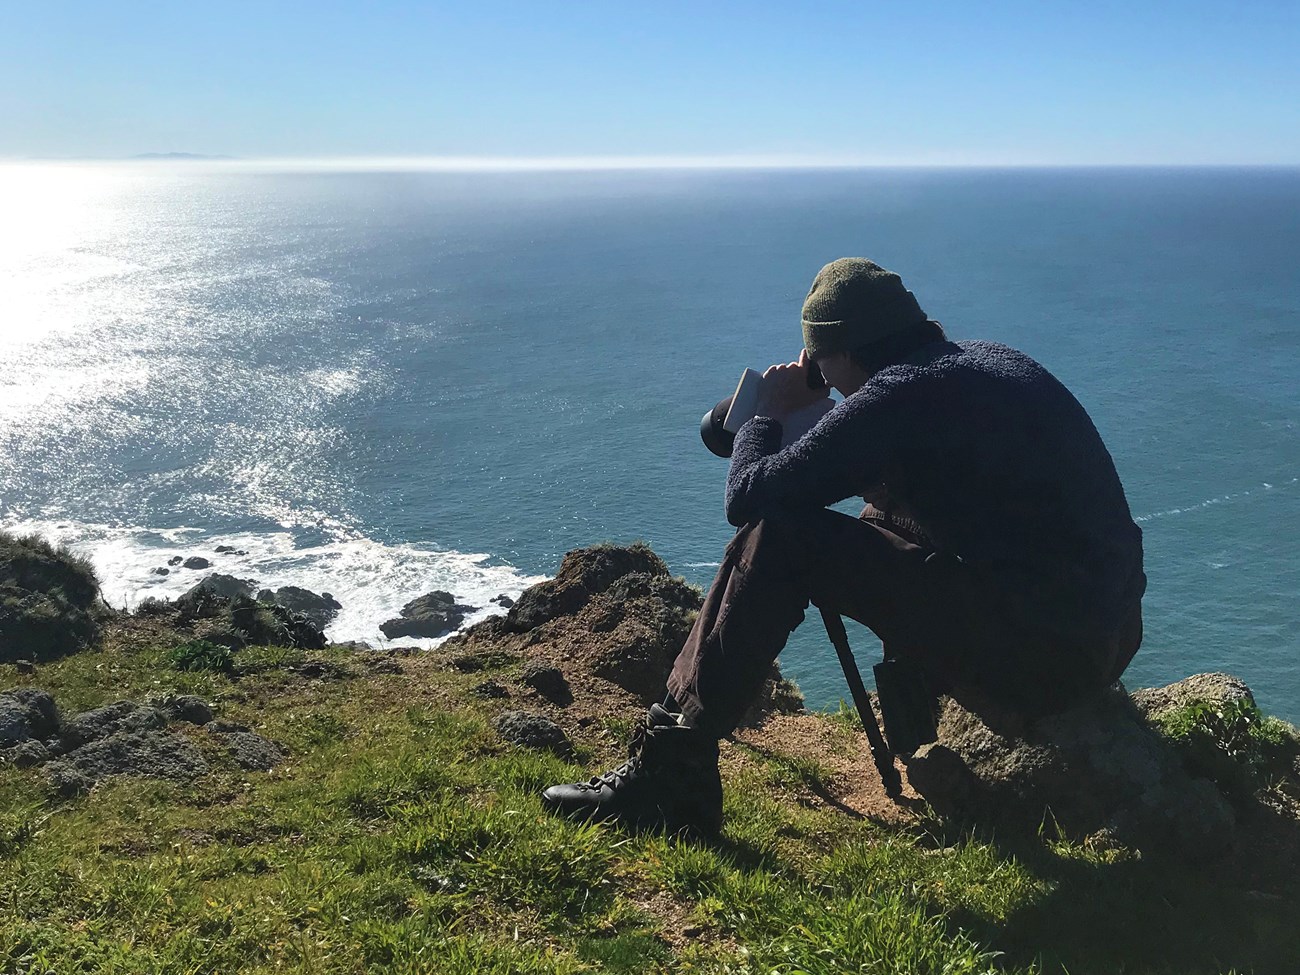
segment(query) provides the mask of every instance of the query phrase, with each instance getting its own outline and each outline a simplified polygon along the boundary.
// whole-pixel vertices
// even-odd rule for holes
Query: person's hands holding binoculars
[[[784,423],[789,415],[806,408],[828,396],[828,388],[821,376],[820,371],[803,349],[797,361],[769,366],[762,375],[763,379],[755,409],[756,415],[767,416]]]

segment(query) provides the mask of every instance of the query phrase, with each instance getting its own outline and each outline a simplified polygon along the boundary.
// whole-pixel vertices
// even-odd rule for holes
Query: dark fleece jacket
[[[933,541],[936,551],[956,558],[1016,594],[1026,613],[1052,626],[1110,629],[1145,589],[1140,530],[1133,520],[1111,457],[1084,408],[1045,368],[1019,351],[988,342],[938,342],[925,347],[911,362],[887,367],[832,410],[807,434],[782,451],[780,423],[760,416],[743,425],[736,438],[726,489],[726,514],[732,525],[741,526],[783,507],[832,504],[882,485]]]

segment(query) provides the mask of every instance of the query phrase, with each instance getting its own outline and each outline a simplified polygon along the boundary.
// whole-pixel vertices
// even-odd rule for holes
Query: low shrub
[[[1196,701],[1160,717],[1156,722],[1161,732],[1178,747],[1189,770],[1194,774],[1211,779],[1228,793],[1239,797],[1251,793],[1270,780],[1290,773],[1300,750],[1300,737],[1287,723],[1265,715],[1249,700],[1243,698],[1230,702]]]
[[[173,666],[180,670],[191,671],[205,671],[230,674],[234,671],[234,650],[205,640],[193,640],[176,646],[168,655]]]

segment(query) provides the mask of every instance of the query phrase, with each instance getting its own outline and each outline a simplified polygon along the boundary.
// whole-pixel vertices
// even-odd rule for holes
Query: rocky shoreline
[[[129,615],[92,607],[100,624],[135,640],[140,634],[169,643],[172,667],[223,673],[237,685],[258,672],[241,654],[259,647],[281,647],[300,656],[289,670],[302,679],[343,679],[360,672],[400,675],[416,653],[452,673],[468,675],[501,741],[569,757],[590,728],[632,718],[662,694],[665,677],[700,608],[702,594],[673,574],[649,547],[600,545],[567,553],[556,577],[527,589],[505,612],[456,633],[435,651],[330,644],[322,631],[339,607],[331,595],[291,587],[258,590],[255,582],[212,573],[176,600],[147,600]],[[945,821],[1017,834],[1050,829],[1101,849],[1113,845],[1201,860],[1223,856],[1263,819],[1300,823],[1300,739],[1289,725],[1260,715],[1248,687],[1229,675],[1209,674],[1129,695],[1120,685],[1083,707],[1028,725],[944,703],[938,740],[899,763],[913,795]],[[130,774],[185,780],[208,774],[206,754],[224,754],[242,769],[271,769],[290,755],[289,748],[221,715],[221,702],[168,691],[65,715],[52,695],[39,688],[42,663],[63,653],[28,653],[12,639],[0,645],[0,660],[12,661],[19,686],[0,692],[0,760],[43,770],[56,797],[82,794],[107,777]],[[451,632],[469,612],[449,593],[436,591],[410,602],[389,629],[394,637]],[[767,723],[768,731],[740,733],[753,742],[780,725],[776,717],[814,724],[828,718],[804,714],[801,694],[774,666],[761,699],[746,719],[747,728]],[[36,578],[9,559],[9,589]],[[60,556],[44,548],[36,553],[47,577]],[[17,634],[12,620],[0,623],[0,635]],[[55,648],[76,653],[75,640]],[[871,764],[863,746],[859,764]]]

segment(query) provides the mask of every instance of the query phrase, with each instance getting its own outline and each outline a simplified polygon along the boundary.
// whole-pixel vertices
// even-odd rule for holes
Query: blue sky
[[[861,163],[1300,163],[1300,2],[965,2],[655,3],[391,2],[100,2],[0,0],[0,157],[118,157],[153,151],[185,151],[246,157],[429,156],[522,157],[750,157]]]

